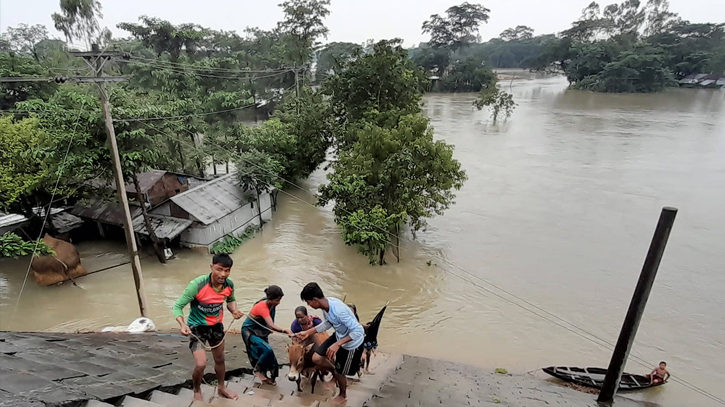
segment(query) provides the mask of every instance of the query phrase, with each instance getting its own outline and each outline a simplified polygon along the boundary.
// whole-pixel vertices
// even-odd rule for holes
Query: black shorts
[[[352,350],[348,350],[342,347],[338,349],[334,362],[336,371],[340,374],[348,376],[352,376],[358,374],[360,367],[360,363],[364,348],[361,344],[357,349]],[[327,349],[338,341],[336,335],[331,335],[316,351],[316,353],[321,356],[326,357]]]
[[[214,346],[220,343],[224,338],[225,333],[223,323],[218,323],[211,326],[202,325],[190,326],[191,331],[189,347],[192,352],[205,348],[202,346]]]

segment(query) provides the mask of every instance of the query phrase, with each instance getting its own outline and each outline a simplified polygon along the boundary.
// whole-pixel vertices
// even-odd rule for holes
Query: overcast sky
[[[104,16],[103,24],[112,30],[115,37],[125,37],[128,33],[115,27],[118,22],[137,22],[140,14],[162,18],[175,24],[190,22],[215,29],[233,30],[241,33],[247,27],[272,28],[283,16],[278,4],[281,0],[102,0]],[[361,43],[369,39],[379,40],[398,37],[404,39],[406,48],[428,39],[420,33],[421,24],[433,13],[443,14],[448,7],[461,3],[465,0],[331,0],[331,13],[325,22],[331,32],[326,42],[341,41]],[[491,10],[489,23],[481,27],[480,34],[484,40],[495,37],[507,28],[518,25],[526,25],[534,28],[537,35],[562,31],[581,15],[581,10],[592,0],[487,0],[480,3]],[[45,25],[54,37],[63,37],[54,29],[50,15],[59,10],[59,0],[0,0],[0,31],[5,31],[8,26],[15,26],[21,23]],[[725,22],[725,0],[670,0],[670,9],[685,19],[695,22]],[[614,1],[604,0],[599,2],[601,7]]]

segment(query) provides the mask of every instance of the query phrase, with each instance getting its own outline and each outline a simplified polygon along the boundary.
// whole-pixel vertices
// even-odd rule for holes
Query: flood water
[[[278,323],[291,323],[302,285],[317,280],[330,296],[345,297],[357,305],[363,319],[368,320],[389,300],[395,300],[385,317],[380,335],[382,350],[437,358],[524,373],[549,365],[607,366],[611,349],[583,331],[614,344],[662,206],[673,205],[680,209],[632,353],[648,362],[645,368],[631,359],[626,371],[645,373],[663,359],[673,374],[723,399],[725,395],[725,214],[725,91],[674,90],[654,95],[614,95],[567,91],[563,78],[540,78],[513,82],[510,89],[519,105],[509,121],[494,127],[485,112],[472,110],[473,95],[434,94],[426,96],[424,111],[431,118],[437,137],[451,143],[470,178],[459,193],[455,204],[415,239],[403,235],[401,262],[379,267],[369,266],[365,257],[343,244],[329,208],[315,208],[313,194],[326,175],[321,171],[280,195],[279,209],[263,232],[234,252],[233,276],[241,309],[248,310],[267,284],[279,284],[287,294],[277,314]],[[44,289],[29,281],[13,315],[28,260],[0,261],[0,329],[70,331],[128,324],[138,313],[130,267],[126,265],[78,279],[83,291],[68,284]],[[169,309],[191,279],[209,270],[209,256],[193,251],[181,251],[176,259],[162,266],[151,256],[142,262],[151,316],[160,328],[176,327]],[[667,405],[712,406],[716,403],[671,380],[668,385],[631,396]],[[94,270],[125,261],[124,245],[116,242],[85,242],[78,246],[87,269]]]

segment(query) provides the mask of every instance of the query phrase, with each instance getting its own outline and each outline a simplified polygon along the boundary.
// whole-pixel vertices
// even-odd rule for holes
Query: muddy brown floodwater
[[[397,300],[386,315],[380,335],[382,349],[525,373],[548,365],[607,366],[610,348],[574,326],[614,344],[662,205],[673,205],[680,210],[632,353],[652,366],[628,362],[627,371],[646,372],[661,359],[680,378],[725,399],[725,392],[725,214],[725,91],[674,90],[652,95],[616,95],[566,91],[566,80],[556,77],[516,81],[510,87],[519,106],[510,121],[494,127],[485,113],[471,109],[472,94],[435,94],[426,96],[424,111],[431,118],[437,137],[455,145],[457,156],[470,177],[451,208],[415,240],[403,236],[401,262],[382,267],[369,266],[364,257],[342,243],[330,209],[313,207],[313,194],[326,175],[321,171],[280,195],[280,208],[263,232],[234,252],[233,275],[242,309],[248,310],[267,284],[279,284],[287,294],[277,314],[278,322],[290,323],[304,283],[317,280],[328,293],[356,303],[364,319],[369,319],[389,300]],[[0,329],[69,331],[127,324],[138,315],[130,266],[123,266],[79,279],[82,290],[69,285],[47,288],[28,284],[12,316],[28,262],[24,260],[0,262]],[[151,256],[142,262],[151,316],[160,328],[176,327],[169,308],[191,279],[208,271],[209,257],[194,251],[181,251],[176,259],[162,266]],[[716,403],[673,381],[666,386],[632,396],[669,405],[712,406]],[[85,242],[78,246],[89,271],[124,261],[124,245],[115,242]]]

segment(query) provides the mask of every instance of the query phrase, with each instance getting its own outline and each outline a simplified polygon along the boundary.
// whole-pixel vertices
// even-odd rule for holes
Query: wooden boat
[[[582,368],[576,367],[570,367],[552,366],[541,369],[546,373],[565,381],[577,384],[582,386],[601,389],[608,369],[593,367]],[[650,379],[642,375],[637,375],[623,372],[620,384],[619,390],[638,390],[662,385],[663,383],[650,384]]]

